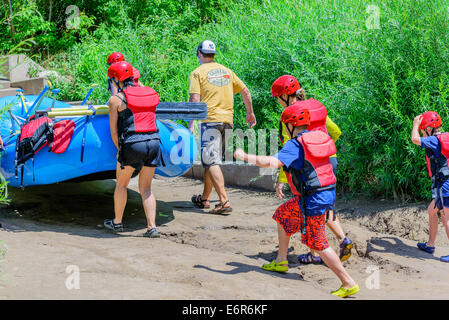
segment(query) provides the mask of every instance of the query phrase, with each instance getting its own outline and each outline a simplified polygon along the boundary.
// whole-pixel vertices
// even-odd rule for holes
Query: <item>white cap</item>
[[[205,40],[199,44],[197,51],[200,51],[201,53],[208,54],[216,54],[216,47],[214,43],[213,42],[209,40]]]

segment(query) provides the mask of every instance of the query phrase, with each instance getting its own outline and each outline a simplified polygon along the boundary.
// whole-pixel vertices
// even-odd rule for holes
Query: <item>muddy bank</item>
[[[112,217],[114,180],[76,184],[62,184],[11,191],[12,204],[1,207],[0,218],[4,228],[0,230],[0,238],[8,248],[1,262],[0,298],[4,298],[123,299],[334,299],[329,293],[340,285],[332,272],[323,266],[305,266],[297,263],[297,255],[308,251],[300,242],[298,234],[293,236],[289,252],[290,271],[286,274],[275,274],[264,271],[259,266],[275,258],[277,242],[276,226],[271,217],[275,209],[282,203],[273,193],[229,188],[228,192],[234,211],[228,216],[211,215],[193,207],[189,200],[192,195],[201,192],[201,181],[184,178],[155,180],[153,189],[157,198],[157,223],[161,239],[142,238],[146,223],[137,188],[137,181],[133,180],[128,193],[129,198],[124,219],[125,232],[119,235],[111,234],[101,227],[103,220]],[[416,242],[426,240],[428,224],[425,204],[401,206],[391,202],[376,202],[364,200],[345,201],[339,200],[337,207],[344,228],[355,244],[352,256],[344,265],[361,286],[362,290],[355,299],[449,298],[449,283],[447,273],[448,265],[438,261],[439,256],[449,254],[449,246],[444,230],[440,227],[436,255],[431,256],[416,249]],[[77,265],[80,270],[80,290],[68,290],[65,285],[67,265]],[[379,288],[372,288],[368,282],[373,270],[378,270]],[[328,233],[328,237],[333,248],[338,247],[335,237]]]

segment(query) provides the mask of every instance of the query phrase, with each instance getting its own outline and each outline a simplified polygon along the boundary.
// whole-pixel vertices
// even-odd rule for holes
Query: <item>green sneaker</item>
[[[349,296],[353,295],[359,292],[360,290],[358,285],[357,284],[351,288],[348,289],[343,287],[343,286],[336,290],[331,292],[331,294],[342,298],[345,298]]]

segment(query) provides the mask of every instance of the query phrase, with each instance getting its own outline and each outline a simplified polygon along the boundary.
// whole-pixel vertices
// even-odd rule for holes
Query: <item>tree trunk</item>
[[[14,38],[15,33],[15,29],[13,23],[13,13],[12,9],[11,0],[8,0],[10,11],[10,24],[11,28],[12,36],[14,43],[16,42]]]
[[[51,22],[52,10],[52,0],[50,0],[49,16],[49,22]]]

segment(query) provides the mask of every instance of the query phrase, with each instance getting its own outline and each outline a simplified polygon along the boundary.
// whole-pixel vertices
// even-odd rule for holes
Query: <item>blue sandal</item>
[[[298,256],[298,261],[303,264],[312,264],[319,265],[323,264],[323,262],[320,256],[317,257],[313,256],[311,252],[310,252],[306,254],[302,254]]]
[[[417,247],[421,250],[426,252],[430,254],[433,254],[435,250],[435,247],[430,247],[426,245],[428,244],[419,242],[417,245]]]
[[[440,261],[444,262],[449,263],[449,255],[447,256],[442,256],[440,259]]]

